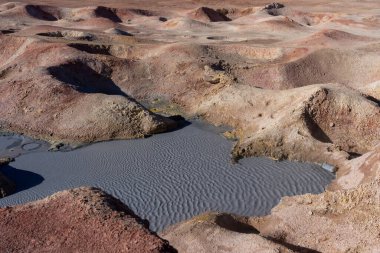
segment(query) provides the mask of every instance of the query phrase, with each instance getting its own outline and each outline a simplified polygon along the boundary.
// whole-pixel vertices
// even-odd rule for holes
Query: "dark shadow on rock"
[[[377,104],[377,106],[379,106],[380,108],[380,100],[378,100],[378,99],[374,97],[369,95],[365,95],[365,98]]]
[[[240,233],[251,234],[259,234],[259,232],[257,229],[250,225],[242,222],[236,219],[232,216],[228,214],[221,214],[216,217],[215,222],[217,225],[228,230]]]
[[[132,13],[142,16],[150,17],[155,15],[156,14],[148,10],[140,9],[129,9]]]
[[[110,46],[102,45],[94,45],[86,44],[74,43],[70,43],[72,44],[68,44],[68,46],[76,49],[82,51],[86,52],[90,54],[97,54],[106,55],[110,55]]]
[[[211,64],[210,68],[216,71],[230,71],[231,69],[231,67],[229,63],[224,60],[220,60],[216,63]],[[214,39],[217,39],[215,38],[220,36],[218,36],[214,36],[213,40]],[[208,37],[208,39],[210,38],[212,37]]]
[[[304,113],[305,122],[309,130],[312,137],[322,142],[327,143],[333,143],[333,142],[330,138],[320,127],[312,118],[309,114],[310,113]]]
[[[192,124],[191,122],[186,120],[185,118],[180,115],[176,115],[167,117],[157,114],[154,115],[156,115],[173,121],[174,123],[173,125],[164,131],[156,133],[155,134],[166,133],[177,131],[188,126]],[[148,134],[143,137],[147,138],[152,137],[154,134]]]
[[[116,14],[114,9],[109,8],[102,6],[100,6],[95,9],[95,14],[99,17],[106,18],[112,21],[117,23],[121,23],[122,21]]]
[[[56,17],[49,13],[43,10],[44,9],[40,6],[34,5],[26,5],[25,8],[26,12],[31,16],[37,19],[48,21],[57,21],[58,19]]]
[[[231,19],[226,16],[222,13],[216,11],[216,10],[206,7],[201,7],[200,10],[208,17],[211,22],[220,22],[231,21]]]
[[[205,38],[209,39],[207,40],[224,40],[229,38],[225,36],[209,36]]]
[[[166,132],[171,132],[179,130],[188,126],[192,124],[191,122],[186,120],[185,118],[180,115],[176,115],[172,116],[166,117],[176,122],[177,126],[174,128]]]
[[[130,98],[117,86],[109,76],[111,75],[112,69],[106,66],[101,66],[99,72],[99,73],[84,63],[79,61],[76,61],[57,66],[50,67],[47,69],[50,75],[62,82],[73,86],[73,88],[81,92],[86,93],[102,93],[108,95],[119,95]]]
[[[134,35],[130,33],[121,29],[116,28],[113,30],[113,34],[119,35],[128,36],[132,37]]]
[[[17,169],[11,166],[7,165],[1,167],[1,172],[10,180],[16,184],[16,189],[15,193],[20,192],[24,190],[26,190],[40,184],[44,181],[44,178],[40,175],[33,172]]]
[[[266,10],[268,14],[273,16],[277,16],[281,15],[281,13],[280,9],[284,8],[285,6],[283,4],[274,2],[274,3],[266,5],[264,8],[264,10]]]
[[[348,160],[350,160],[355,159],[363,155],[363,154],[351,151],[346,151],[349,155]]]
[[[6,29],[4,30],[0,30],[1,34],[11,34],[17,32],[17,30],[15,29]]]
[[[322,252],[305,247],[300,246],[285,242],[282,240],[276,238],[270,237],[263,237],[273,242],[283,246],[293,251],[301,253],[322,253]]]
[[[64,37],[62,33],[63,32],[58,31],[56,32],[48,32],[38,33],[35,35],[47,37],[58,38],[62,38]]]

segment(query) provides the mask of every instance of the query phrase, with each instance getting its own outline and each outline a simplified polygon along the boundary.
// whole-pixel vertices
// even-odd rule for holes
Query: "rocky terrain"
[[[349,159],[363,154],[373,149],[379,139],[378,79],[380,75],[378,71],[377,34],[371,31],[376,27],[376,17],[369,13],[359,13],[360,23],[349,13],[334,11],[327,13],[311,12],[304,12],[301,4],[278,6],[245,6],[237,2],[237,7],[221,8],[201,7],[184,10],[177,7],[172,10],[136,9],[133,4],[124,8],[94,7],[69,7],[7,3],[2,5],[0,15],[2,22],[1,50],[4,56],[1,62],[1,84],[2,97],[1,128],[56,142],[76,143],[140,137],[174,128],[175,122],[154,113],[181,113],[190,117],[200,116],[214,124],[222,124],[235,127],[231,135],[239,140],[233,151],[234,158],[250,156],[269,156],[274,158],[329,163],[340,166]],[[345,24],[356,21],[355,25]]]
[[[253,1],[162,1],[62,1],[43,0],[30,2],[0,2],[0,50],[2,54],[0,61],[0,130],[21,133],[48,141],[75,144],[98,141],[141,137],[173,129],[177,124],[171,119],[163,116],[181,114],[187,117],[200,117],[213,124],[231,126],[233,130],[225,133],[226,137],[237,140],[231,156],[236,160],[250,155],[330,164],[338,168],[337,177],[325,194],[286,198],[265,218],[241,218],[225,214],[209,214],[170,228],[162,234],[182,252],[213,252],[230,251],[243,252],[255,247],[272,252],[375,252],[379,250],[378,205],[378,184],[380,125],[380,84],[379,31],[380,19],[377,1],[336,0],[306,1],[284,1],[280,4],[269,4],[263,0]],[[241,232],[241,227],[249,229],[249,233]]]
[[[4,36],[1,39],[1,50],[6,56],[12,54],[11,58],[3,58],[2,83],[0,90],[4,95],[1,99],[1,125],[3,130],[23,133],[50,141],[63,142],[71,144],[123,138],[134,138],[165,131],[174,127],[175,122],[152,113],[120,90],[107,75],[112,73],[113,69],[101,62],[87,58],[77,59],[82,57],[71,48],[65,45],[40,42],[30,38],[15,38]],[[47,66],[36,66],[36,62],[43,65],[45,60]],[[48,66],[55,62],[58,66]],[[12,47],[17,49],[16,53]],[[75,73],[72,77],[71,73]]]
[[[22,206],[9,207],[0,209],[0,251],[5,252],[145,252],[176,252],[166,241],[149,231],[147,221],[141,220],[126,206],[118,200],[96,188],[78,188],[76,189],[57,193],[48,198]]]

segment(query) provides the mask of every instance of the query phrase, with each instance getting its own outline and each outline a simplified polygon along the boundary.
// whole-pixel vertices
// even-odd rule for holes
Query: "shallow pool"
[[[18,192],[0,200],[0,206],[15,205],[43,198],[58,191],[80,186],[97,186],[123,201],[141,217],[150,221],[151,229],[158,231],[169,225],[206,211],[217,211],[234,213],[242,215],[267,215],[273,206],[277,204],[282,196],[310,193],[321,193],[335,176],[314,164],[290,162],[277,162],[264,158],[255,158],[243,159],[237,164],[230,163],[230,153],[233,143],[222,137],[215,128],[198,122],[193,123],[179,130],[154,136],[144,139],[104,142],[98,143],[69,152],[48,152],[45,145],[28,144],[29,150],[17,158],[17,160],[1,170],[18,185]],[[6,153],[11,143],[5,143],[5,137],[1,137],[0,152]]]

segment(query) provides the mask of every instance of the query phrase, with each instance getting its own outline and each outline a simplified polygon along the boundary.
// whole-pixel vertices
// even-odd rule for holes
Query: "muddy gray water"
[[[16,182],[19,188],[17,193],[0,200],[0,206],[20,204],[43,198],[58,191],[80,186],[95,186],[103,189],[124,202],[141,217],[150,221],[151,229],[159,231],[165,227],[206,211],[217,211],[234,213],[242,215],[265,215],[277,204],[282,196],[322,192],[335,175],[323,170],[319,165],[286,161],[277,162],[264,158],[255,158],[243,159],[237,164],[231,164],[230,160],[231,142],[223,138],[214,128],[198,122],[194,123],[179,130],[142,139],[98,143],[69,152],[48,152],[45,145],[39,142],[33,143],[28,140],[20,143],[15,135],[13,140],[0,137],[0,153],[9,152],[9,147],[16,149],[24,147],[26,151],[7,167],[3,168],[3,173]]]

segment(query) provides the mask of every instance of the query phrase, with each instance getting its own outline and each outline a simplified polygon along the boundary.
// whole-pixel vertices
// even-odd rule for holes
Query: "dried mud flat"
[[[176,121],[160,115],[180,113],[188,117],[197,116],[217,125],[228,125],[234,128],[225,135],[238,140],[232,152],[235,159],[252,156],[265,156],[274,158],[332,164],[338,168],[337,178],[330,186],[331,191],[311,197],[303,196],[285,199],[267,218],[249,224],[258,231],[250,240],[266,250],[341,252],[369,252],[379,250],[379,229],[376,225],[379,158],[380,120],[380,72],[379,41],[380,14],[377,1],[285,1],[281,4],[265,6],[265,1],[142,1],[107,1],[107,8],[102,1],[35,1],[31,3],[5,3],[0,5],[0,50],[2,54],[0,61],[0,130],[25,134],[52,142],[61,142],[75,145],[90,142],[141,137],[176,128]],[[216,245],[224,239],[226,226],[219,226],[214,215],[207,219],[207,229],[216,235],[213,241],[215,247],[203,243],[201,234],[192,233],[194,224],[205,224],[197,222],[175,227],[164,234],[182,252],[208,252],[219,249]],[[218,245],[226,251],[244,252],[244,244],[231,241],[231,245]],[[341,232],[348,223],[358,231],[353,241],[348,234]],[[228,236],[247,236],[243,233],[226,231]],[[190,237],[193,247],[187,246],[184,240],[185,235]],[[311,219],[298,218],[310,212]]]

